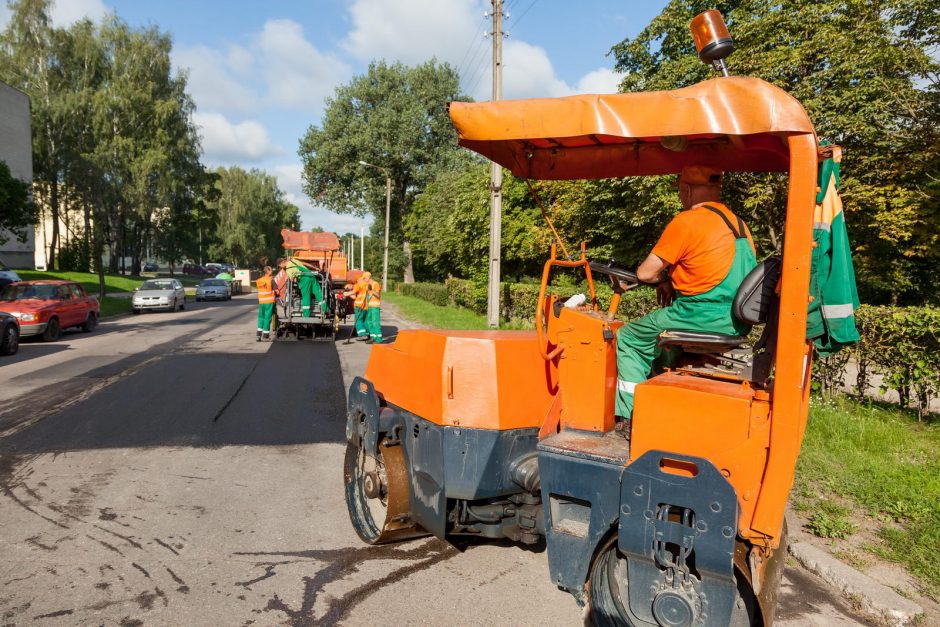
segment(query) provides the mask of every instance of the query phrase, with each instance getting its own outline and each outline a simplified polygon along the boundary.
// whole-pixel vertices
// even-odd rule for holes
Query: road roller
[[[632,420],[615,418],[617,309],[623,292],[639,283],[633,272],[612,262],[588,259],[583,244],[570,255],[560,240],[548,250],[531,331],[401,330],[393,344],[373,346],[364,376],[356,378],[349,389],[344,488],[351,521],[361,540],[374,545],[428,535],[456,542],[463,538],[502,539],[526,545],[544,545],[552,581],[575,598],[594,625],[771,625],[786,551],[785,509],[807,420],[813,352],[806,331],[819,165],[829,156],[802,105],[785,91],[759,79],[727,75],[724,60],[731,40],[717,12],[707,12],[691,23],[701,58],[720,70],[722,75],[671,91],[449,104],[460,143],[525,179],[554,180],[668,175],[694,164],[707,164],[725,172],[786,172],[788,181],[782,254],[765,259],[748,275],[733,301],[734,316],[752,327],[750,338],[677,330],[664,331],[658,342],[681,356],[636,387]],[[585,298],[571,299],[546,288],[559,272],[576,272],[586,286]],[[609,280],[614,289],[608,303],[600,302],[595,285]]]

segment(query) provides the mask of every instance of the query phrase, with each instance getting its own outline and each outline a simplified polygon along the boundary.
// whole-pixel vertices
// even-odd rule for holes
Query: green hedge
[[[940,397],[940,307],[895,307],[862,305],[855,316],[861,339],[858,344],[820,362],[814,376],[824,392],[830,394],[851,383],[856,393],[865,393],[873,388],[873,376],[881,376],[879,388],[882,393],[891,390],[897,392],[901,407],[915,407],[921,417],[927,414],[932,400]],[[852,363],[857,369],[854,383],[846,380]]]

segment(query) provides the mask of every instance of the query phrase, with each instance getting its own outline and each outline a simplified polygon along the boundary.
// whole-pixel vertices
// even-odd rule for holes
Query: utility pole
[[[364,270],[364,225],[360,225],[360,249],[359,270],[362,271]]]
[[[350,243],[350,256],[349,260],[348,267],[351,268],[355,266],[355,237],[353,233],[350,237],[351,242]]]
[[[491,165],[491,198],[488,289],[487,318],[489,327],[498,327],[500,318],[500,281],[501,235],[502,167],[494,161]],[[502,36],[503,0],[491,0],[492,6],[492,101],[501,100],[502,84]]]

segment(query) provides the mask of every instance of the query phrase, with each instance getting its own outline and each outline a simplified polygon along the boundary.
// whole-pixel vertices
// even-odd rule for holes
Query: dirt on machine
[[[352,300],[344,295],[344,287],[351,278],[346,255],[342,253],[338,236],[331,232],[301,232],[283,229],[281,234],[288,261],[286,290],[276,298],[277,323],[275,339],[312,339],[333,340],[339,327],[352,312]]]
[[[734,317],[754,328],[757,339],[675,329],[662,333],[658,345],[679,350],[680,359],[636,387],[632,421],[615,421],[617,311],[623,292],[639,283],[636,273],[613,262],[588,259],[584,245],[569,252],[560,240],[548,251],[532,331],[402,330],[393,344],[373,346],[366,372],[349,387],[345,491],[351,521],[362,541],[376,545],[429,534],[444,539],[477,538],[545,545],[551,580],[583,606],[594,625],[675,626],[771,625],[788,542],[784,513],[807,420],[813,352],[806,331],[818,166],[827,156],[802,105],[786,92],[760,79],[724,75],[673,91],[449,104],[461,145],[497,162],[519,178],[564,180],[676,174],[689,165],[705,164],[726,172],[777,172],[789,175],[784,251],[763,261],[745,278],[733,302]],[[719,14],[710,10],[691,24],[701,58],[722,71],[732,44]],[[579,272],[587,286],[584,299],[547,293],[553,274]],[[613,297],[602,304],[595,288],[598,280],[612,283]]]

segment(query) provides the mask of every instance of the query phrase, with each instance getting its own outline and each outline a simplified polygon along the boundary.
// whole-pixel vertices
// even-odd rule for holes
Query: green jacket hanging
[[[825,357],[839,351],[842,347],[856,343],[860,338],[856,328],[854,314],[859,306],[854,270],[842,203],[839,195],[841,150],[838,146],[833,148],[833,156],[822,163],[820,167],[819,191],[814,212],[814,245],[812,253],[810,288],[811,301],[808,308],[807,338],[813,340],[820,355]]]

